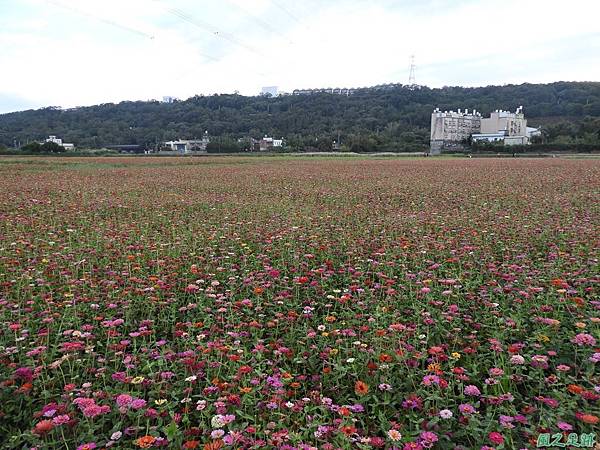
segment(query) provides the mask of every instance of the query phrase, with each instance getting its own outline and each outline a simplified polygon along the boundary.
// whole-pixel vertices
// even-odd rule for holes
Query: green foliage
[[[21,152],[29,154],[46,153],[61,153],[65,152],[65,148],[53,142],[46,142],[42,144],[36,142],[32,142],[25,145],[20,148]]]
[[[42,151],[42,145],[37,142],[32,142],[30,143],[25,145],[20,148],[21,151],[25,153],[41,153]]]
[[[231,153],[240,152],[242,149],[241,145],[236,141],[232,139],[228,138],[216,138],[211,141],[207,146],[207,153]]]
[[[45,153],[61,153],[66,151],[64,147],[54,142],[45,142],[45,143],[41,145],[41,151]]]
[[[180,138],[200,138],[207,129],[212,136],[222,136],[233,150],[239,137],[285,136],[288,145],[285,151],[332,151],[332,142],[340,137],[341,148],[362,151],[419,151],[428,147],[431,111],[436,107],[445,110],[463,108],[476,109],[485,115],[498,108],[513,110],[522,104],[531,126],[542,125],[546,130],[543,142],[591,143],[600,141],[600,82],[558,82],[550,84],[527,84],[471,88],[455,87],[411,89],[400,85],[386,89],[362,89],[349,96],[323,93],[303,95],[245,97],[238,95],[195,96],[187,100],[172,103],[148,102],[124,102],[63,110],[54,107],[0,115],[0,143],[10,146],[15,139],[23,142],[56,133],[81,148],[99,148],[115,144],[145,145],[155,148],[155,143]],[[209,151],[219,151],[213,144]]]

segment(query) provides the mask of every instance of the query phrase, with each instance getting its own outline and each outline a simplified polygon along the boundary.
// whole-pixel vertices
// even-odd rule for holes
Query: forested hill
[[[530,84],[482,87],[477,88],[447,87],[436,89],[424,87],[413,89],[399,85],[359,90],[349,96],[324,93],[305,95],[290,95],[273,98],[230,95],[198,96],[168,104],[155,101],[108,104],[64,110],[52,107],[0,115],[0,144],[11,147],[15,139],[23,143],[53,134],[80,147],[96,148],[114,144],[152,144],[170,139],[200,137],[206,129],[211,136],[244,137],[260,137],[266,134],[285,138],[292,147],[313,146],[326,149],[339,134],[343,143],[361,142],[365,145],[375,144],[380,148],[416,148],[427,144],[429,137],[430,114],[435,107],[445,110],[463,108],[476,109],[484,115],[495,109],[513,110],[522,104],[530,125],[546,124],[552,139],[579,140],[600,139],[600,82],[557,82],[549,84]]]

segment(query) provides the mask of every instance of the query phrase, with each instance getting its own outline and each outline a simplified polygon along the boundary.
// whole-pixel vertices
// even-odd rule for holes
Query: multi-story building
[[[480,133],[473,134],[472,139],[475,141],[486,141],[490,142],[501,141],[506,145],[525,144],[529,142],[528,138],[527,121],[524,116],[522,105],[513,113],[508,111],[498,110],[491,113],[489,118],[485,118],[481,120],[481,128]]]
[[[430,145],[432,154],[439,154],[443,148],[460,148],[466,139],[474,133],[480,132],[481,127],[481,114],[474,110],[470,113],[466,109],[463,113],[459,108],[458,112],[452,111],[441,111],[437,107],[432,114],[431,119],[431,128]]]
[[[536,128],[527,127],[527,121],[524,116],[523,107],[521,106],[514,112],[499,110],[492,112],[488,118],[482,118],[480,113],[475,110],[470,114],[467,109],[463,112],[446,111],[442,112],[438,108],[432,113],[431,122],[431,135],[430,154],[438,154],[444,149],[459,149],[464,147],[467,139],[471,138],[473,142],[494,142],[506,145],[528,144],[531,136],[539,132]]]

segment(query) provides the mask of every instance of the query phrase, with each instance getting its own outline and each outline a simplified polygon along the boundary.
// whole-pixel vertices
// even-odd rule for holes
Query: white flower
[[[197,377],[195,375],[185,378],[185,381],[188,382],[196,381]]]
[[[214,428],[221,428],[226,425],[226,424],[222,415],[216,415],[212,417],[211,422],[211,426]]]
[[[439,412],[439,416],[444,419],[448,419],[452,418],[453,414],[452,411],[451,411],[447,409],[444,409]]]
[[[402,437],[402,436],[400,432],[394,429],[390,429],[387,433],[388,437],[393,441],[395,442],[400,440]]]
[[[122,432],[118,431],[112,434],[110,438],[111,440],[115,441],[119,440],[122,436]]]

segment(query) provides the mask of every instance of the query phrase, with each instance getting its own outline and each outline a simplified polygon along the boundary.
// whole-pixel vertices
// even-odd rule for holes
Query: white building
[[[265,136],[259,142],[259,150],[262,151],[267,151],[271,150],[275,148],[279,148],[283,147],[284,142],[283,138],[279,139],[275,139],[271,137]]]
[[[185,140],[179,139],[178,140],[165,142],[164,145],[172,151],[183,153],[198,152],[206,152],[207,146],[210,142],[210,139],[208,135],[208,131],[206,131],[202,139],[189,140]]]
[[[470,113],[467,108],[463,113],[459,108],[458,112],[450,111],[441,111],[437,107],[432,114],[431,119],[431,153],[436,154],[440,153],[442,148],[460,147],[462,142],[474,133],[480,132],[481,127],[481,114],[474,110]]]
[[[529,139],[527,131],[527,121],[524,116],[522,105],[514,113],[509,111],[497,110],[491,113],[489,118],[485,118],[481,120],[481,128],[480,133],[474,133],[471,139],[475,142],[479,141],[494,142],[502,141],[503,145],[524,145],[529,143]]]
[[[488,118],[482,118],[480,113],[474,110],[470,115],[467,109],[463,112],[446,111],[442,112],[438,108],[432,113],[431,124],[431,154],[438,154],[443,149],[459,149],[464,147],[464,141],[470,137],[473,142],[480,142],[501,143],[505,145],[524,145],[529,144],[530,137],[541,134],[537,128],[527,127],[527,121],[524,116],[523,107],[521,106],[514,112],[499,110],[492,112]]]
[[[53,135],[50,135],[48,139],[45,140],[45,142],[52,142],[65,148],[65,150],[73,150],[75,149],[75,145],[71,143],[63,143],[63,140]]]

